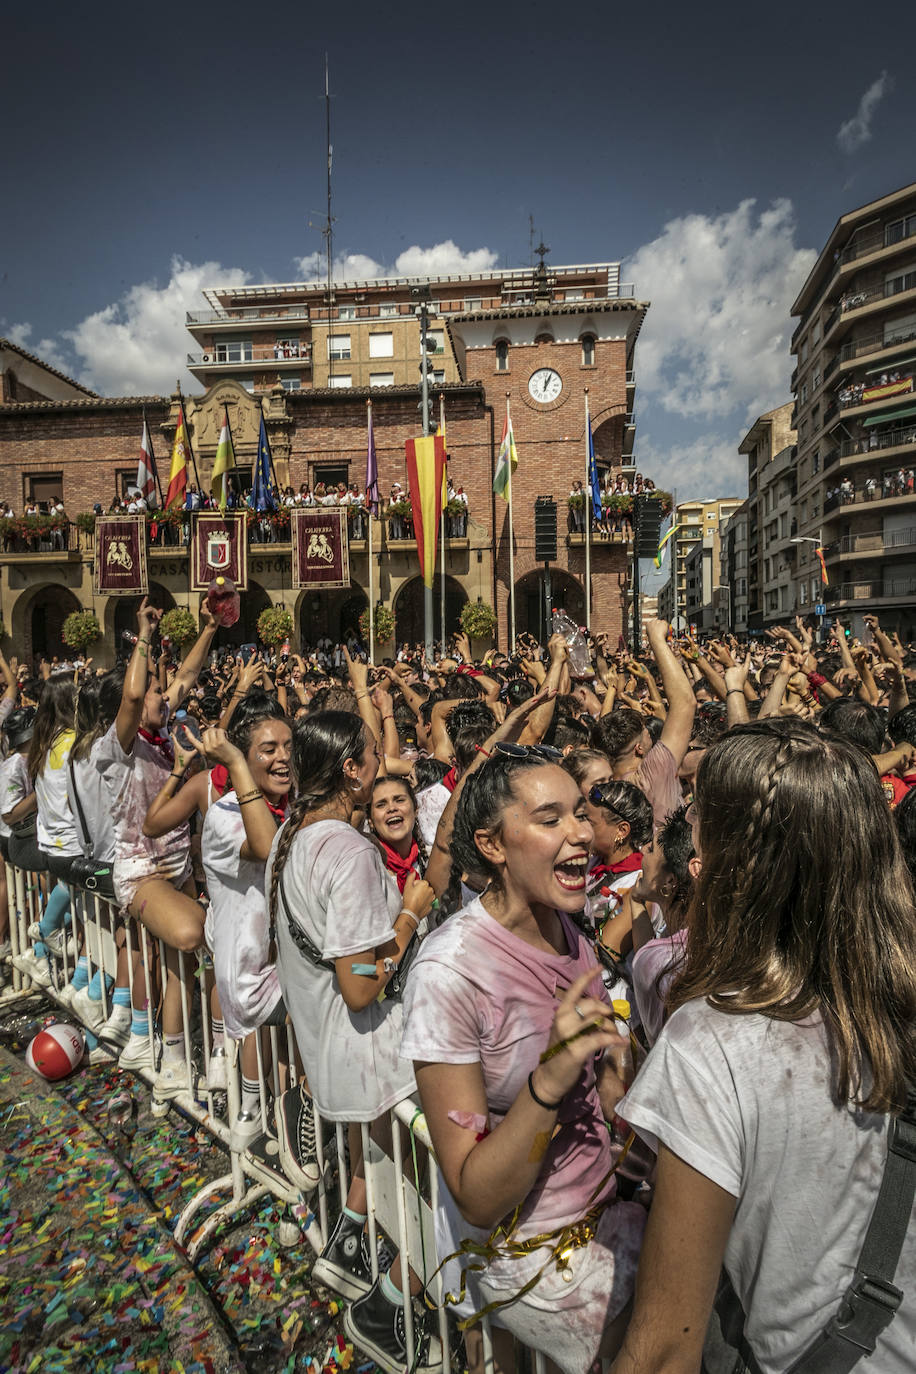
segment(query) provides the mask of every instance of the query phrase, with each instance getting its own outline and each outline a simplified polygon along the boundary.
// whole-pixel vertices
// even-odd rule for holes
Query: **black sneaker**
[[[415,1374],[433,1374],[442,1367],[442,1350],[440,1340],[427,1330],[426,1314],[414,1309],[414,1361],[408,1365],[404,1309],[401,1304],[392,1304],[381,1291],[379,1280],[368,1293],[350,1306],[343,1317],[346,1336],[388,1374],[406,1374],[409,1369]]]
[[[280,1161],[287,1178],[304,1193],[310,1193],[318,1186],[320,1175],[317,1158],[313,1102],[303,1086],[298,1085],[285,1093],[275,1101],[275,1117],[280,1153]]]
[[[333,1231],[313,1269],[313,1278],[350,1300],[364,1297],[372,1287],[372,1276],[369,1243],[363,1224],[342,1213]]]

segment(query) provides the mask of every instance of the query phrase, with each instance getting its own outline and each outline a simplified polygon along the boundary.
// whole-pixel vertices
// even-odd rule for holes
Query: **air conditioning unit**
[[[202,355],[202,363],[211,363],[213,360],[213,356],[207,352]]]

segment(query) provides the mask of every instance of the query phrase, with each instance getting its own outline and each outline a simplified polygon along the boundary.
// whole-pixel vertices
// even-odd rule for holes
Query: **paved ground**
[[[309,1277],[314,1254],[305,1239],[287,1251],[277,1243],[278,1211],[270,1200],[218,1235],[194,1268],[172,1240],[171,1229],[183,1205],[207,1181],[229,1171],[227,1157],[207,1133],[174,1112],[155,1120],[143,1105],[126,1129],[108,1120],[111,1093],[132,1081],[110,1065],[82,1068],[61,1084],[49,1085],[25,1068],[24,1047],[49,1007],[35,998],[26,1011],[0,1013],[0,1373],[43,1374],[74,1370],[108,1374],[149,1371],[183,1374],[232,1374],[242,1370],[370,1373],[375,1368],[343,1341],[340,1305]]]

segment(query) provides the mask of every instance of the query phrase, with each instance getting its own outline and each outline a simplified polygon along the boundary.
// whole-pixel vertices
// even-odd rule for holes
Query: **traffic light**
[[[555,562],[557,557],[557,502],[551,497],[537,497],[535,504],[534,518],[535,524],[535,559],[540,562]]]

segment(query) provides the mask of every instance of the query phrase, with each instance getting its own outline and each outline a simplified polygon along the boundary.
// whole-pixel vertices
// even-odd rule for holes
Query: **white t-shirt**
[[[403,1021],[401,1003],[372,1001],[363,1011],[350,1011],[340,993],[335,973],[310,962],[300,951],[290,934],[286,909],[278,895],[276,919],[277,967],[282,991],[315,1101],[322,1115],[331,1120],[370,1121],[415,1091],[411,1065],[399,1061],[398,1053]],[[303,828],[294,839],[282,872],[283,891],[291,918],[305,931],[324,958],[333,959],[372,950],[391,941],[401,902],[395,885],[391,884],[377,848],[348,824],[337,820],[324,820]],[[266,890],[269,894],[278,835],[267,863]]]
[[[190,838],[188,822],[181,824],[163,836],[155,838],[144,836],[142,829],[148,809],[163,785],[171,763],[161,750],[138,734],[135,738],[130,753],[125,753],[118,738],[116,724],[112,726],[93,749],[91,757],[104,782],[105,792],[115,825],[115,860],[148,860],[151,873],[160,858],[188,851]]]
[[[33,787],[26,763],[25,755],[15,752],[0,764],[0,836],[8,837],[11,833],[11,828],[2,819],[3,814],[9,814],[15,806],[33,791]]]
[[[664,1021],[665,1009],[665,998],[683,958],[687,937],[686,928],[671,935],[649,941],[633,954],[630,968],[631,980],[640,1022],[649,1046],[653,1045],[659,1036]]]
[[[214,971],[226,1031],[239,1040],[263,1024],[281,997],[276,967],[269,960],[269,932],[264,883],[265,865],[240,857],[246,834],[241,810],[234,789],[209,805],[201,836],[201,855],[211,901],[204,930],[213,957]]]
[[[99,739],[93,743],[88,757],[74,762],[75,784],[68,767],[67,791],[69,803],[83,851],[87,855],[102,863],[113,863],[115,855],[115,820],[102,777],[96,766],[96,759],[103,740]],[[74,792],[78,797],[89,833],[88,837],[84,835],[80,819],[80,812]]]
[[[835,1107],[830,1096],[830,1057],[825,1033],[818,1017],[799,1024],[773,1020],[760,1015],[725,1015],[698,999],[678,1009],[669,1020],[617,1112],[654,1146],[659,1140],[692,1167],[739,1200],[723,1263],[746,1313],[745,1333],[764,1374],[781,1374],[833,1316],[852,1278],[876,1198],[886,1158],[889,1118]],[[916,1226],[911,1222],[893,1283],[905,1293],[903,1303],[865,1367],[877,1374],[909,1374],[916,1350]]]
[[[74,731],[68,730],[59,733],[53,742],[41,771],[35,779],[35,788],[37,804],[37,839],[39,848],[43,851],[61,856],[80,855],[82,851],[73,815],[70,811],[67,794],[68,758],[75,736]]]
[[[440,820],[452,793],[440,781],[422,790],[417,795],[417,821],[422,838],[428,853],[432,849]]]

